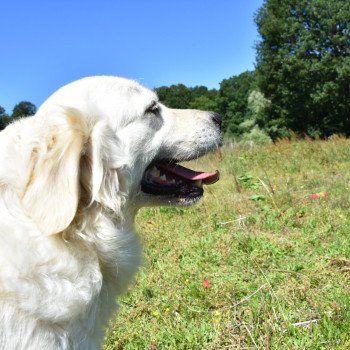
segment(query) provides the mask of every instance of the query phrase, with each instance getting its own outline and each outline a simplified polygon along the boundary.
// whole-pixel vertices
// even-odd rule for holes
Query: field
[[[221,173],[221,181],[207,188],[204,200],[198,205],[187,209],[169,208],[150,208],[142,210],[138,215],[137,224],[144,246],[144,264],[128,294],[122,298],[120,313],[111,322],[103,350],[133,349],[350,349],[350,149],[349,140],[334,138],[327,141],[284,141],[266,146],[223,148],[221,153],[212,154],[191,164],[192,168],[209,171],[219,169]]]

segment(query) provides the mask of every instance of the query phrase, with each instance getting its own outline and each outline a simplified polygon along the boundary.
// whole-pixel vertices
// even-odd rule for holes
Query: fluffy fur
[[[162,158],[183,160],[195,158],[218,146],[221,132],[209,112],[169,109],[159,103],[156,94],[135,82],[115,77],[90,77],[72,83],[60,89],[43,104],[35,116],[16,121],[0,133],[0,348],[9,350],[68,349],[99,349],[103,336],[103,330],[111,314],[117,310],[116,297],[123,292],[132,279],[140,264],[140,245],[133,228],[134,218],[138,209],[143,205],[178,204],[174,199],[148,195],[141,191],[140,184],[144,171],[153,160]],[[152,112],[151,106],[157,106],[157,113]]]

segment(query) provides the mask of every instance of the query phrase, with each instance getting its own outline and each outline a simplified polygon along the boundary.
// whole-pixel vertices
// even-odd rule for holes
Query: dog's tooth
[[[196,182],[195,180],[195,185],[198,187],[202,187],[202,180],[197,180]]]
[[[174,180],[173,178],[170,182],[170,184],[176,184],[175,178]]]
[[[164,181],[168,180],[167,179],[165,174],[164,173],[161,177],[160,175],[160,179]]]

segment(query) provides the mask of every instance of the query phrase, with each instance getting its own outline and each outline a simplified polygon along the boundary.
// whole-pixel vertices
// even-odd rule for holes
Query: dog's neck
[[[90,218],[85,222],[73,223],[70,229],[62,234],[62,238],[67,240],[71,243],[84,244],[87,248],[87,252],[96,254],[102,273],[106,276],[113,279],[112,283],[116,288],[117,295],[123,291],[119,287],[128,285],[129,281],[134,275],[140,264],[141,251],[138,237],[134,229],[134,219],[137,211],[133,205],[123,208],[123,221],[113,213],[95,208],[89,208],[90,212],[89,215],[81,215],[82,218]],[[94,214],[90,211],[94,211]]]

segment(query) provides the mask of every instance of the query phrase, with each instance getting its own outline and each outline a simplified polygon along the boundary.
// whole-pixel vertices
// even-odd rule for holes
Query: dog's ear
[[[87,207],[93,203],[99,203],[105,208],[109,209],[117,215],[124,200],[127,177],[122,171],[126,163],[125,154],[122,143],[118,138],[111,128],[104,121],[99,121],[93,127],[88,140],[85,146],[85,151],[82,157],[81,164],[81,175],[80,179],[82,191],[83,201]]]
[[[83,117],[75,109],[63,109],[43,119],[36,132],[36,137],[32,145],[28,168],[28,177],[22,193],[22,203],[28,214],[34,221],[42,232],[48,235],[60,232],[67,228],[72,221],[76,213],[78,205],[80,192],[79,186],[79,171],[81,155],[88,136],[88,129]]]

